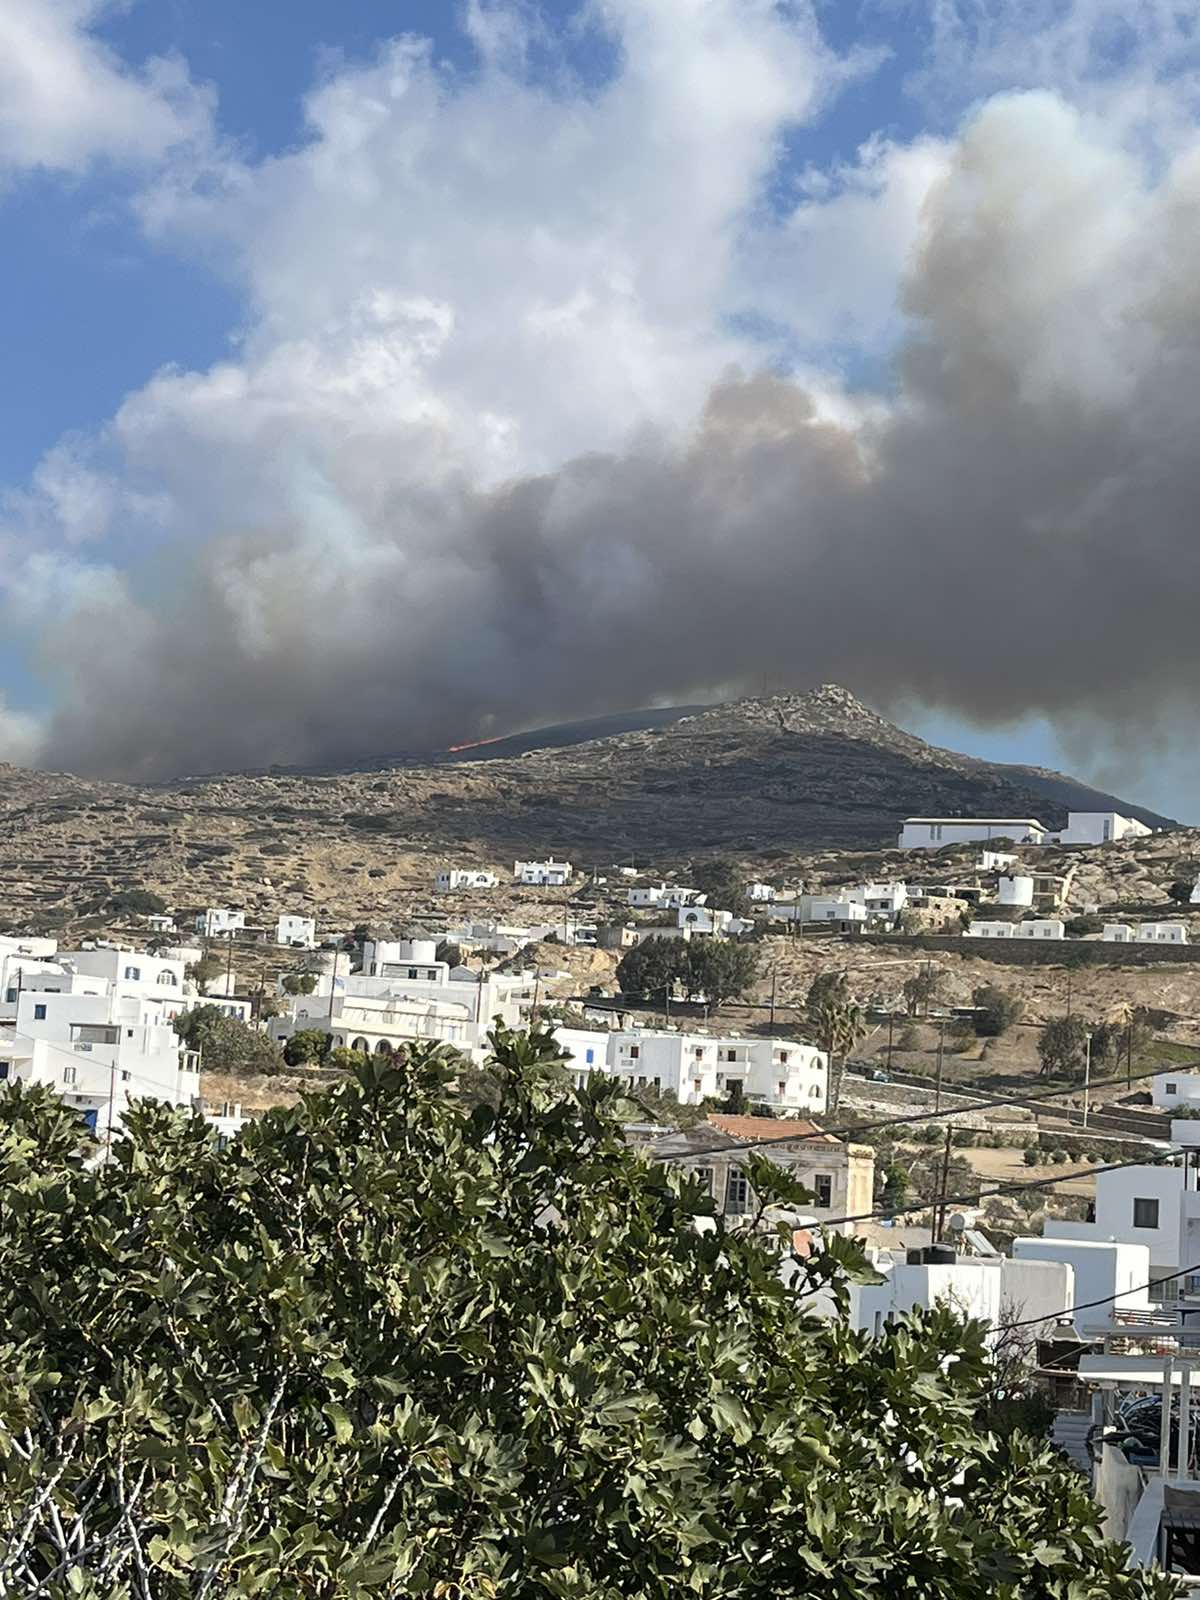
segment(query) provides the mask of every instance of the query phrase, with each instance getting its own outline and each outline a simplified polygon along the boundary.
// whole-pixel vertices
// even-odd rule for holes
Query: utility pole
[[[887,1063],[887,1069],[890,1075],[892,1067],[894,1016],[894,1010],[889,1006],[888,1022]]]
[[[105,1147],[106,1155],[106,1162],[110,1158],[112,1141],[112,1126],[114,1110],[116,1071],[116,1056],[110,1066],[110,1085],[109,1089]]]
[[[1090,1085],[1092,1034],[1088,1031],[1085,1041],[1085,1068],[1083,1118],[1083,1128],[1087,1130],[1089,1117]]]
[[[944,1231],[944,1219],[946,1199],[948,1191],[948,1178],[952,1139],[952,1128],[947,1124],[945,1131],[944,1146],[938,1192],[938,1197],[933,1219],[933,1226],[931,1230],[931,1244],[937,1244]]]
[[[935,1082],[935,1115],[941,1112],[941,1099],[946,1018],[943,1014],[940,1020]]]
[[[776,1025],[777,968],[773,966],[770,1005],[770,1033],[774,1038]]]
[[[228,947],[227,952],[225,992],[226,998],[230,998],[234,931],[231,927],[227,932]]]

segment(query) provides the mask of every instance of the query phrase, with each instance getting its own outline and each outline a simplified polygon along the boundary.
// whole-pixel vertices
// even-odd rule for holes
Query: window
[[[740,1168],[730,1167],[727,1177],[725,1203],[725,1212],[730,1215],[743,1215],[749,1207],[750,1186],[746,1175]]]
[[[822,1089],[820,1084],[814,1084],[811,1091],[811,1097],[814,1101],[822,1099]]]
[[[713,1176],[713,1168],[706,1166],[698,1166],[692,1170],[692,1175],[706,1193],[712,1194]]]
[[[1134,1228],[1157,1229],[1159,1220],[1159,1201],[1155,1198],[1135,1198],[1133,1205],[1133,1224]]]
[[[121,1081],[128,1082],[131,1077],[131,1071],[123,1069],[121,1072]]]
[[[585,1063],[589,1065],[593,1064],[595,1053],[593,1047],[587,1047],[585,1051]]]
[[[785,1050],[780,1050],[778,1054],[779,1063],[787,1065],[789,1058],[789,1051]]]
[[[696,1046],[693,1051],[695,1058],[702,1059],[704,1052],[704,1046]]]
[[[426,976],[428,980],[435,981],[437,977],[437,973],[436,969],[426,969]]]
[[[407,975],[409,979],[414,980],[418,978],[418,970],[414,967],[410,967],[408,970]]]
[[[140,967],[129,965],[124,968],[124,978],[127,980],[139,981],[141,976]]]
[[[640,1046],[631,1046],[629,1049],[629,1053],[630,1059],[637,1060],[640,1056]]]
[[[0,1061],[0,1081],[7,1080],[9,1076],[10,1068],[10,1063],[7,1061]]]
[[[693,1090],[698,1094],[700,1093],[702,1086],[702,1080],[699,1078],[693,1078]]]
[[[786,1080],[777,1080],[777,1094],[780,1099],[786,1094]]]
[[[45,1004],[35,1004],[34,1009],[34,1020],[45,1020],[47,1013],[47,1008]]]
[[[14,987],[10,987],[6,993],[6,1002],[10,1004],[15,1003],[18,997],[18,990]]]
[[[167,970],[163,970],[159,975],[158,981],[160,985],[169,986],[173,987],[178,986],[177,978],[173,971]]]
[[[63,1071],[63,1079],[64,1085],[71,1086],[75,1084],[77,1075],[75,1066],[66,1066]]]
[[[1167,1082],[1165,1086],[1165,1092],[1170,1095],[1178,1095],[1178,1086],[1176,1082]]]
[[[814,1187],[816,1198],[815,1203],[818,1208],[828,1209],[832,1204],[833,1179],[831,1175],[825,1174],[817,1174],[814,1179]]]

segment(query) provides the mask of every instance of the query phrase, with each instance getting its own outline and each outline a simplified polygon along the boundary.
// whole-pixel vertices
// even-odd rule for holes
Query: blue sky
[[[297,664],[283,586],[340,608],[356,641],[379,637],[376,608],[389,583],[436,645],[392,665],[409,698],[344,733],[385,747],[596,709],[636,696],[692,698],[713,686],[708,652],[662,668],[580,606],[589,594],[629,623],[629,590],[660,558],[634,537],[595,558],[581,537],[545,528],[537,569],[570,570],[559,612],[543,629],[564,654],[560,688],[535,692],[496,597],[508,586],[528,601],[472,496],[601,452],[680,451],[730,369],[767,371],[811,397],[815,418],[873,457],[913,407],[909,346],[931,315],[913,271],[931,203],[960,161],[1021,151],[1026,123],[1048,118],[1065,166],[1145,158],[1148,173],[1166,174],[1194,129],[1195,39],[1164,0],[1130,21],[1108,0],[540,0],[358,0],[350,7],[317,0],[17,0],[0,29],[1,348],[0,507],[8,601],[0,661],[0,743],[15,757],[153,774],[181,761],[231,766],[265,748],[282,760],[342,749],[341,713],[371,661],[340,644],[327,662]],[[932,739],[999,758],[1079,766],[1149,803],[1189,815],[1191,772],[1131,734],[1128,704],[1108,729],[1087,684],[1044,693],[1038,682],[958,685],[942,664],[905,661],[912,643],[896,635],[895,664],[829,648],[764,660],[752,626],[723,619],[722,685],[734,692],[770,667],[803,683],[837,675]],[[855,604],[842,579],[805,554],[795,588],[819,612]],[[1030,309],[1026,382],[1057,342],[1058,289]],[[181,656],[184,631],[230,668],[204,703]],[[799,519],[796,538],[819,552],[845,513],[828,505]],[[478,595],[470,633],[448,664],[428,659],[459,626],[463,585]],[[193,728],[195,751],[142,751],[160,728]],[[1052,497],[1067,526],[1095,486],[1075,481]],[[699,609],[734,583],[715,558]],[[594,630],[594,673],[581,675],[579,639]],[[1025,639],[1048,632],[1033,601]],[[1043,506],[1024,519],[1042,538]],[[1083,290],[1113,300],[1109,281]]]

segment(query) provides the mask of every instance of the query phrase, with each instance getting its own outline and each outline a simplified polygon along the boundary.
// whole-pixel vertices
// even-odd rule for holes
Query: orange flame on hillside
[[[467,750],[500,742],[507,735],[500,735],[457,744],[447,747],[446,753],[457,753]]]

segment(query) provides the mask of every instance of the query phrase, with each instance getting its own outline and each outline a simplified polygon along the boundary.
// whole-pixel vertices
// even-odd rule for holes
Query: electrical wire
[[[1059,1312],[1003,1323],[1003,1328],[1007,1331],[1072,1317],[1077,1312],[1112,1303],[1126,1295],[1144,1292],[1157,1285],[1200,1272],[1200,1263],[1185,1267],[1145,1284],[1120,1290],[1112,1294],[1064,1308]]]
[[[756,1139],[744,1148],[762,1149],[784,1144],[794,1144],[813,1140],[848,1139],[889,1128],[922,1123],[1003,1107],[1027,1108],[1031,1104],[1079,1093],[1081,1086],[1034,1092],[1018,1098],[1010,1096],[976,1100],[969,1105],[930,1111],[924,1111],[836,1129],[817,1129],[809,1133],[795,1132],[765,1139]],[[1155,1069],[1133,1074],[1121,1074],[1111,1078],[1090,1081],[1088,1092],[1164,1075],[1161,1070]],[[707,1148],[676,1152],[664,1152],[657,1158],[664,1162],[694,1159],[705,1155],[727,1153],[729,1145],[714,1145]]]
[[[820,1219],[821,1227],[830,1227],[910,1214],[928,1209],[935,1205],[969,1205],[1002,1193],[1015,1193],[1039,1191],[1082,1177],[1089,1177],[1134,1166],[1148,1166],[1179,1159],[1181,1151],[1173,1149],[1107,1164],[1091,1166],[1044,1179],[996,1184],[995,1188],[978,1190],[968,1195],[922,1198],[900,1207],[879,1207],[869,1212],[829,1219]]]

